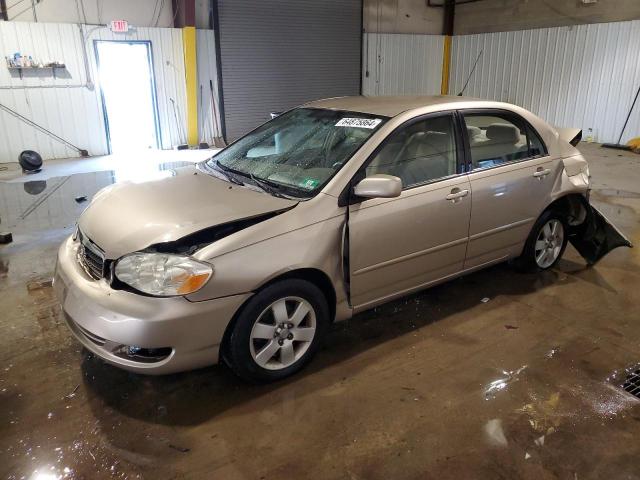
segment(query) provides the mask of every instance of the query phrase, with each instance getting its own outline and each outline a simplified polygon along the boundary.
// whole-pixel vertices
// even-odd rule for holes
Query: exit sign
[[[128,32],[129,26],[127,21],[125,20],[113,20],[110,27],[112,32],[119,33],[124,33]]]

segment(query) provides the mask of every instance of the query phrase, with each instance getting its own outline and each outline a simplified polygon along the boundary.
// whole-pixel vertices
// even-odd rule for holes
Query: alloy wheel
[[[564,242],[564,228],[562,222],[557,219],[552,219],[544,224],[540,231],[536,240],[534,250],[536,263],[539,267],[544,269],[550,267],[557,259],[561,253]]]
[[[301,297],[286,297],[277,300],[267,307],[260,315],[254,324],[250,336],[250,351],[253,359],[260,367],[270,370],[280,370],[291,366],[303,356],[311,345],[316,333],[316,312],[310,303]]]

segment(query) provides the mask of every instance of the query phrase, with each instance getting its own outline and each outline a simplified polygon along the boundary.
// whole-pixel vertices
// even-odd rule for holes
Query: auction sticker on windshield
[[[381,123],[381,119],[355,118],[344,118],[337,122],[335,126],[340,127],[346,127],[363,128],[372,129]]]

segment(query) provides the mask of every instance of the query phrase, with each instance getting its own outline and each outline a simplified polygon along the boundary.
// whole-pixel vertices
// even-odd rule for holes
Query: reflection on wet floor
[[[619,388],[629,368],[638,364],[640,267],[638,249],[617,249],[592,269],[570,248],[557,269],[538,275],[517,274],[507,265],[500,265],[371,310],[332,327],[323,350],[305,372],[284,382],[266,386],[245,385],[221,366],[162,377],[146,377],[114,369],[80,348],[66,329],[49,285],[57,247],[88,202],[76,203],[76,196],[91,196],[116,180],[110,171],[47,179],[45,185],[0,184],[0,231],[9,226],[17,234],[14,243],[0,249],[0,478],[220,478],[225,479],[324,478],[379,479],[428,478],[557,478],[564,479],[637,478],[637,439],[640,434],[640,401]],[[633,198],[594,191],[594,203],[638,244],[640,239],[639,212]],[[600,168],[594,152],[591,174],[610,186],[629,181],[628,165],[634,156]]]
[[[173,169],[190,165],[191,162],[178,161],[164,163],[157,165],[145,165],[123,171],[107,171],[86,173],[43,180],[27,181],[23,183],[12,183],[0,182],[0,231],[11,231],[19,234],[25,232],[33,233],[39,231],[66,227],[73,225],[88,203],[77,202],[76,198],[85,197],[89,200],[101,189],[118,181],[141,181],[155,178],[159,179],[172,174]]]

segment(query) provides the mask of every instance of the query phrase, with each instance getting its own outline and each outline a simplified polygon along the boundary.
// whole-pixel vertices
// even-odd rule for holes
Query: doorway
[[[150,41],[115,41],[95,40],[95,46],[99,78],[109,153],[123,153],[158,148],[160,144],[157,107]]]

